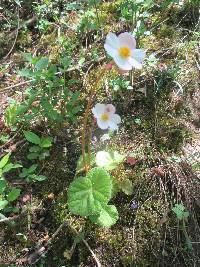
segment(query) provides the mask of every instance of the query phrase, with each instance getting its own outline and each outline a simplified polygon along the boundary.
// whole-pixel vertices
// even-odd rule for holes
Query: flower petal
[[[104,104],[97,103],[93,109],[92,110],[93,115],[94,113],[94,117],[99,118],[105,111],[106,105]]]
[[[136,41],[132,34],[127,32],[123,32],[125,33],[121,33],[118,37],[120,45],[120,47],[125,46],[126,48],[126,46],[130,48],[131,49],[135,49],[136,45]]]
[[[115,56],[114,59],[115,62],[120,69],[125,70],[131,70],[132,68],[132,66],[130,62],[129,63],[129,59],[125,59],[120,57],[121,56]]]
[[[132,53],[131,57],[135,59],[140,63],[142,63],[146,55],[146,52],[144,50],[140,49],[134,49],[133,51],[132,49]]]
[[[121,123],[121,117],[117,114],[113,114],[112,118],[111,116],[111,121],[115,122],[117,124]]]
[[[108,33],[106,39],[105,44],[110,46],[110,47],[114,49],[118,49],[119,47],[119,41],[117,37],[114,33]]]
[[[109,126],[111,130],[117,130],[118,129],[118,125],[117,124],[121,123],[121,119],[119,115],[117,114],[113,114],[113,115],[110,120],[109,122]]]
[[[107,129],[109,126],[109,121],[104,121],[98,118],[97,119],[97,124],[99,127],[100,128],[103,130]]]
[[[116,108],[111,104],[107,104],[105,108],[106,109],[106,113],[107,112],[110,114],[114,114],[116,110]]]
[[[111,57],[115,57],[117,54],[117,52],[118,50],[112,47],[108,44],[104,44],[104,47],[106,51]]]
[[[130,56],[128,60],[129,62],[129,63],[131,66],[136,68],[137,69],[141,69],[142,68],[142,64],[135,59],[131,57]]]

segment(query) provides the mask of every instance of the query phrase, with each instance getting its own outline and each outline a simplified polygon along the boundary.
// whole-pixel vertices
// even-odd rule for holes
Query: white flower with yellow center
[[[108,54],[112,57],[119,68],[126,71],[131,70],[134,66],[134,68],[141,69],[142,67],[142,63],[145,57],[146,53],[141,49],[136,49],[136,41],[132,34],[127,32],[126,32],[119,34],[118,38],[114,33],[108,33],[104,47]]]
[[[115,108],[112,104],[106,104],[108,105],[98,103],[95,106],[92,110],[92,112],[97,120],[97,124],[99,127],[100,128],[104,130],[109,128],[112,130],[117,130],[118,128],[118,124],[121,123],[121,119],[119,115],[115,114],[116,109]]]

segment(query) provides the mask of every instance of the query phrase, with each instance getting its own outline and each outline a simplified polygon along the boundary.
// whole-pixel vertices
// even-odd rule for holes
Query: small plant
[[[131,83],[130,81],[123,78],[123,77],[119,77],[115,79],[109,81],[109,84],[113,90],[113,91],[118,92],[118,91],[122,92],[128,90],[133,90],[133,86],[132,88]]]
[[[10,185],[5,178],[5,174],[9,172],[10,170],[22,167],[22,165],[18,164],[14,164],[10,162],[9,161],[10,154],[6,154],[0,161],[0,212],[1,210],[10,211],[17,211],[17,209],[12,207],[12,202],[16,200],[19,196],[21,191],[19,188],[10,186]]]
[[[50,155],[49,150],[49,149],[52,145],[52,138],[50,137],[44,137],[40,138],[39,136],[32,132],[28,131],[24,131],[25,138],[31,143],[35,145],[29,148],[29,152],[30,152],[27,156],[28,159],[31,160],[40,159],[38,160],[43,160]]]
[[[39,175],[35,174],[35,172],[38,166],[37,164],[33,164],[31,167],[27,168],[23,168],[22,171],[19,176],[21,178],[23,178],[28,182],[42,181],[46,180],[47,177],[42,175]]]
[[[177,219],[182,220],[186,220],[189,216],[189,212],[187,211],[185,211],[185,207],[181,204],[175,204],[175,205],[172,209],[172,211],[176,214],[177,218]]]
[[[75,122],[77,113],[80,111],[80,107],[78,103],[79,93],[78,91],[74,92],[71,91],[66,84],[67,83],[65,78],[67,69],[70,67],[71,61],[68,57],[60,58],[60,63],[59,72],[57,72],[57,66],[49,63],[49,58],[33,57],[28,53],[24,53],[24,57],[28,63],[28,66],[20,71],[19,70],[19,75],[23,77],[31,79],[34,85],[26,91],[24,95],[25,100],[23,104],[19,105],[18,110],[18,116],[23,116],[24,120],[28,122],[39,116],[45,118],[51,122],[62,122],[66,120],[70,121]],[[58,77],[58,74],[62,74],[63,78]]]
[[[181,222],[182,230],[186,240],[187,248],[190,250],[192,250],[192,246],[190,238],[188,235],[187,230],[186,223],[189,216],[189,212],[185,210],[185,209],[184,205],[180,204],[175,204],[175,205],[172,209],[172,210],[176,215],[177,219]]]
[[[125,157],[116,151],[99,151],[95,158],[95,162],[98,167],[93,168],[89,170],[94,163],[94,154],[91,154],[90,147],[90,140],[86,145],[86,131],[88,131],[88,126],[92,132],[92,127],[87,125],[90,111],[92,111],[96,122],[99,128],[103,130],[113,131],[118,131],[119,125],[121,122],[121,117],[116,113],[116,108],[111,104],[105,104],[97,103],[91,110],[91,100],[96,93],[95,91],[106,71],[110,69],[110,66],[102,69],[97,79],[92,88],[91,92],[84,116],[82,139],[82,154],[77,165],[77,173],[83,170],[86,174],[86,176],[77,178],[70,184],[68,191],[68,200],[69,210],[74,214],[80,215],[88,218],[93,222],[105,227],[110,227],[118,220],[118,213],[116,207],[108,204],[115,192],[121,190],[130,196],[132,193],[132,182],[128,179],[118,182],[114,176],[112,180],[108,171],[113,171],[116,167],[123,162]],[[121,69],[127,71],[131,71],[134,67],[138,69],[142,69],[142,64],[146,53],[141,49],[136,49],[136,42],[131,33],[125,32],[117,36],[112,33],[108,33],[104,47],[107,52],[113,59],[116,65]],[[113,190],[113,184],[117,184],[116,189]]]

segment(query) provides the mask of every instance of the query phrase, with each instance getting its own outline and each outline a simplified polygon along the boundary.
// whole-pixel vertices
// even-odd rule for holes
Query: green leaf
[[[37,159],[39,156],[39,154],[37,153],[29,153],[27,156],[28,159],[31,160]]]
[[[127,195],[131,195],[133,192],[133,186],[132,182],[128,179],[126,179],[124,180],[118,184],[118,187]]]
[[[96,215],[92,216],[89,217],[91,221],[97,223],[101,226],[109,228],[110,227],[114,224],[115,224],[118,219],[118,212],[115,206],[113,205],[103,205],[101,210],[100,215]]]
[[[64,69],[66,69],[70,66],[71,62],[71,58],[69,57],[65,57],[61,59],[61,63],[64,67]]]
[[[19,175],[20,178],[23,178],[27,176],[28,174],[28,169],[27,168],[23,168],[21,173]]]
[[[8,163],[3,169],[3,173],[9,172],[11,169],[21,168],[22,166],[23,165],[19,164]]]
[[[94,168],[89,171],[86,177],[82,177],[78,178],[71,183],[68,190],[68,202],[70,211],[75,214],[83,216],[87,216],[97,214],[101,211],[101,207],[103,204],[107,204],[111,197],[112,184],[110,176],[104,169],[98,168]]]
[[[18,70],[18,74],[22,77],[31,77],[32,75],[32,71],[28,69],[24,68],[26,69],[23,69],[19,71]]]
[[[83,57],[82,56],[78,62],[78,65],[82,66],[85,61],[85,58]]]
[[[4,209],[7,205],[8,203],[8,201],[6,200],[0,200],[0,210]]]
[[[48,150],[44,150],[39,156],[39,160],[44,160],[47,156],[48,158],[50,154]]]
[[[96,157],[96,163],[98,167],[102,167],[106,169],[107,170],[112,170],[116,168],[120,163],[122,163],[125,157],[125,156],[120,154],[116,151],[112,151],[108,152],[104,151],[98,151]]]
[[[41,145],[39,145],[43,148],[47,148],[52,146],[52,138],[50,137],[45,137],[47,138],[42,138],[41,141]]]
[[[176,215],[179,220],[187,219],[188,215],[189,217],[189,212],[185,211],[185,207],[181,204],[175,204],[175,207],[172,208],[172,210]]]
[[[39,136],[32,132],[28,131],[24,131],[25,138],[30,142],[34,144],[39,145],[41,144],[41,140],[40,140]]]
[[[47,179],[47,177],[42,175],[36,175],[34,179],[34,180],[39,181],[43,181]]]
[[[0,179],[0,194],[2,194],[3,193],[5,189],[7,184],[5,180],[4,179]]]
[[[33,57],[31,53],[28,53],[22,52],[22,55],[25,60],[31,64],[32,64]]]
[[[10,202],[15,200],[19,197],[21,190],[17,188],[12,188],[12,189],[9,193],[7,197],[7,200],[10,201]]]
[[[29,152],[39,152],[41,150],[40,146],[33,146],[29,148]]]
[[[9,159],[10,155],[11,154],[6,154],[0,161],[0,169],[2,169],[7,163]]]
[[[36,62],[35,67],[37,70],[41,70],[45,69],[48,65],[49,61],[48,58],[42,58],[40,59]]]
[[[24,104],[21,105],[17,107],[17,111],[16,112],[17,116],[21,115],[27,112],[29,108],[29,106]]]
[[[34,173],[37,168],[38,165],[37,164],[33,164],[28,170],[28,174],[30,174]]]

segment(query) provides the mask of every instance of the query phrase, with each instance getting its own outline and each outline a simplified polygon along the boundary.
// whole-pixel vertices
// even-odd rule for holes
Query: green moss
[[[175,31],[174,27],[166,25],[165,23],[164,25],[162,25],[159,31],[158,39],[159,38],[172,38],[176,35],[176,31]]]

